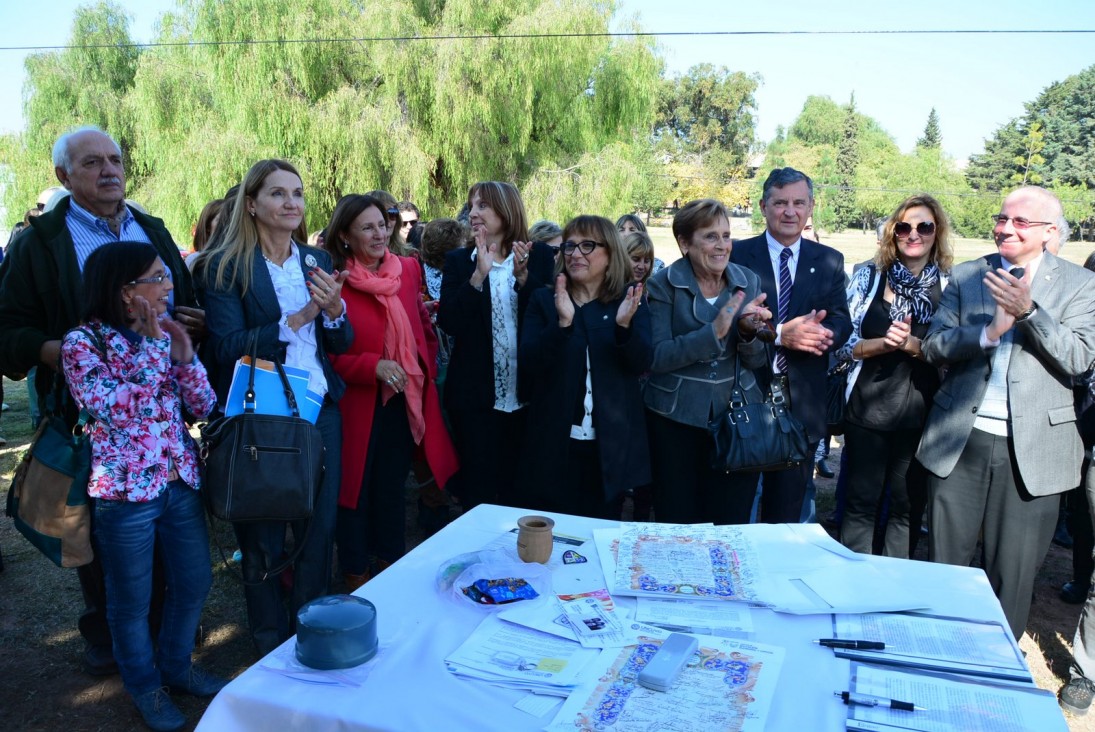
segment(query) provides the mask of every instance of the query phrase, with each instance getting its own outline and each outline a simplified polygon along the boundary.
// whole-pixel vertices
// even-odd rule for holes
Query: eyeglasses
[[[1015,229],[1021,230],[1025,230],[1033,226],[1039,226],[1052,225],[1054,222],[1032,221],[1024,217],[1009,217],[1000,213],[991,217],[996,227],[1004,227],[1010,219]]]
[[[167,273],[161,273],[161,274],[146,278],[141,278],[128,282],[127,285],[150,284],[162,284],[165,279],[170,280],[170,275]]]
[[[911,223],[907,222],[897,222],[894,226],[894,233],[899,238],[905,238],[911,235],[913,228]],[[934,222],[928,222],[924,221],[917,224],[915,228],[919,236],[929,236],[934,234],[936,226]]]
[[[593,253],[596,248],[606,246],[603,243],[590,240],[584,240],[579,242],[567,241],[562,243],[560,248],[565,256],[572,256],[576,250],[587,256]]]

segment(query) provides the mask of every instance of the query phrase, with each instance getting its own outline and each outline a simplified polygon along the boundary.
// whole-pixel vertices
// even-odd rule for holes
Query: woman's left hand
[[[642,303],[643,286],[641,282],[630,288],[621,302],[616,315],[616,324],[622,327],[628,328],[633,317]]]
[[[163,331],[169,335],[171,340],[170,355],[173,363],[182,364],[188,364],[194,359],[194,349],[187,329],[181,324],[166,314],[159,319],[159,324]]]
[[[910,315],[899,321],[892,322],[883,338],[885,344],[889,350],[904,350],[911,334],[911,323],[912,319]]]
[[[767,329],[766,322],[771,320],[772,316],[770,309],[763,305],[767,294],[762,292],[755,298],[744,305],[738,319],[737,326],[740,333],[748,338],[755,336],[761,329]]]
[[[342,286],[348,276],[348,271],[337,272],[331,275],[319,268],[315,268],[309,273],[311,279],[307,282],[313,301],[320,309],[326,312],[329,318],[333,320],[341,316],[343,311],[341,292]]]
[[[532,246],[532,242],[514,242],[512,246],[514,276],[519,286],[523,286],[527,280],[528,274],[528,262]]]

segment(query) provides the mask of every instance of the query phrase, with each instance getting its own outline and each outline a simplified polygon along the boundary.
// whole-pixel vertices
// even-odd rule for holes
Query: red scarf
[[[407,312],[398,296],[401,286],[402,265],[398,256],[388,253],[380,262],[377,272],[373,272],[355,259],[348,259],[346,270],[349,274],[346,284],[357,291],[374,296],[384,309],[385,317],[382,358],[396,361],[407,374],[405,391],[408,419],[415,444],[420,444],[425,432],[425,424],[423,412],[425,384],[425,372],[420,368],[415,337]],[[396,392],[389,384],[381,382],[382,403],[386,404]]]

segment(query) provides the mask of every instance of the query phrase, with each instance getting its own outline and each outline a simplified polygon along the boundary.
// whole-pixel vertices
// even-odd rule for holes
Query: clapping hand
[[[512,253],[513,257],[513,268],[514,276],[517,281],[519,286],[523,286],[527,280],[528,274],[528,262],[532,246],[532,242],[518,242],[513,243]]]
[[[573,321],[575,313],[575,307],[567,289],[567,279],[565,274],[561,273],[556,276],[554,299],[555,305],[559,320],[559,327],[564,328],[569,327]]]
[[[135,320],[132,328],[137,334],[154,339],[159,339],[164,337],[156,311],[146,298],[136,294],[130,304]]]
[[[188,329],[165,314],[159,321],[159,326],[171,337],[170,355],[173,363],[182,364],[188,364],[194,359],[194,350]]]
[[[632,319],[642,304],[643,284],[639,283],[629,288],[617,311],[616,318],[617,325],[625,328],[629,327]]]
[[[784,323],[780,332],[780,345],[785,348],[802,351],[815,355],[823,355],[833,345],[833,332],[824,326],[822,322],[828,313],[824,310],[813,310],[809,313],[792,319]]]
[[[771,320],[772,315],[770,309],[763,305],[767,295],[762,292],[743,307],[737,322],[737,326],[741,334],[747,338],[751,338],[758,335],[762,332],[775,334],[766,323]]]
[[[321,310],[325,311],[330,319],[334,320],[342,315],[343,309],[341,298],[341,289],[348,276],[348,271],[336,272],[332,275],[317,267],[309,273],[310,279],[307,284],[313,301]]]
[[[883,338],[888,350],[903,350],[907,343],[911,334],[911,328],[912,316],[908,315],[904,319],[892,322]]]
[[[720,311],[717,317],[712,323],[716,337],[720,340],[726,337],[729,332],[732,325],[737,317],[738,312],[744,302],[745,294],[744,290],[738,289],[733,294],[726,304]]]

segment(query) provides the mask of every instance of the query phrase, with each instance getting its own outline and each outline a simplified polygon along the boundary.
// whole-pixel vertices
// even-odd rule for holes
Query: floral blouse
[[[141,502],[155,499],[166,489],[170,470],[175,469],[181,479],[194,489],[201,487],[197,448],[182,417],[183,407],[199,420],[208,416],[217,401],[204,367],[196,357],[188,364],[171,364],[169,335],[158,340],[115,329],[98,321],[66,333],[60,353],[63,372],[76,402],[94,418],[87,428],[92,448],[92,464],[88,492],[92,498]],[[87,328],[98,334],[103,343],[97,345],[87,332]]]

